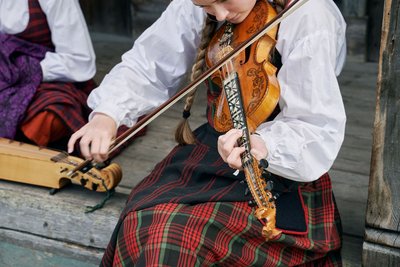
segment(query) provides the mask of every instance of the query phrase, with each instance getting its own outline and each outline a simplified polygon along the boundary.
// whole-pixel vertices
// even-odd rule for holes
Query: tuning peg
[[[261,175],[265,180],[269,180],[271,177],[271,173],[265,170],[264,170]]]
[[[277,200],[280,195],[279,193],[274,194],[276,195],[272,195],[274,196],[270,198],[269,201],[269,202],[273,202],[273,201]]]
[[[248,201],[248,205],[251,207],[255,207],[257,205],[253,200],[249,200],[251,201]]]
[[[249,188],[247,187],[246,186],[245,192],[245,196],[248,196],[250,192]]]
[[[270,180],[269,181],[268,180],[264,189],[270,191],[272,190],[274,186],[274,182]]]
[[[265,169],[268,168],[269,164],[267,160],[263,158],[263,160],[262,158],[259,162],[259,168]]]

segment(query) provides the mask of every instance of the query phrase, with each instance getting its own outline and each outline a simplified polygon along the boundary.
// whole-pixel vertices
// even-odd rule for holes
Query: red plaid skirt
[[[334,200],[330,178],[327,173],[314,182],[302,184],[296,192],[300,192],[301,212],[295,213],[296,203],[291,202],[285,206],[279,207],[279,201],[284,197],[283,193],[277,200],[277,225],[305,224],[306,231],[286,231],[275,240],[266,242],[261,235],[262,223],[256,219],[244,193],[244,186],[238,181],[244,177],[230,175],[232,171],[221,159],[215,147],[217,136],[207,124],[196,130],[197,144],[189,146],[178,146],[162,161],[156,166],[152,173],[133,189],[103,257],[101,266],[286,266],[302,265],[307,266],[341,266],[341,226],[339,214]]]
[[[340,246],[341,246],[339,217],[333,203],[333,199],[328,197],[327,201],[331,210],[309,209],[309,233],[303,236],[299,236],[283,234],[275,240],[266,242],[261,235],[262,224],[252,214],[253,210],[245,202],[211,202],[194,205],[179,204],[175,203],[162,204],[139,211],[129,213],[119,225],[115,238],[115,245],[109,245],[103,258],[101,266],[178,266],[186,267],[191,266],[233,266],[237,267],[246,266],[341,266]],[[303,195],[308,203],[313,203],[314,197],[308,192]]]

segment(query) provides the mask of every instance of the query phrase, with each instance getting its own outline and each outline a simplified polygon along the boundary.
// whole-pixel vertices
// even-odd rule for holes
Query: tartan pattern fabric
[[[267,242],[261,237],[261,230],[262,224],[254,217],[252,208],[245,202],[210,202],[193,205],[173,203],[160,204],[143,210],[130,212],[123,218],[119,222],[100,266],[233,266],[341,266],[340,248],[341,244],[341,230],[339,214],[335,206],[328,175],[324,175],[318,181],[309,184],[303,188],[303,196],[308,206],[308,221],[309,233],[305,235],[293,235],[283,234],[275,240]]]
[[[159,163],[155,166],[154,170],[133,189],[130,195],[125,209],[122,213],[127,213],[132,210],[137,210],[168,202],[194,204],[212,201],[247,201],[251,200],[251,196],[245,196],[245,185],[240,182],[245,179],[243,172],[240,172],[238,176],[233,175],[234,170],[227,165],[222,159],[218,153],[217,148],[217,139],[220,134],[213,129],[209,124],[204,124],[194,131],[197,141],[196,145],[177,146]]]
[[[216,149],[216,140],[219,134],[206,123],[195,131],[198,144],[175,147],[167,157],[156,166],[152,173],[138,184],[132,191],[104,255],[101,266],[283,266],[298,265],[313,262],[311,266],[340,266],[341,228],[339,215],[335,205],[329,175],[325,174],[315,182],[302,184],[300,188],[305,207],[307,234],[297,234],[287,231],[276,241],[265,242],[261,235],[261,223],[254,217],[253,211],[246,202],[252,197],[244,195],[245,187],[239,181],[244,178],[242,171],[239,177],[232,175],[232,171],[220,158]],[[284,214],[284,218],[291,218],[290,208],[276,211]]]
[[[90,80],[87,82],[80,83],[58,82],[49,82],[41,83],[37,89],[36,93],[26,113],[23,123],[27,123],[32,118],[44,110],[53,112],[55,114],[65,123],[65,125],[71,134],[81,128],[87,121],[88,116],[91,111],[87,105],[86,100],[89,93],[95,86],[94,80]]]
[[[42,10],[38,1],[39,0],[28,0],[29,10],[29,20],[28,24],[26,28],[22,33],[16,34],[16,36],[27,41],[45,46],[53,50],[54,52],[54,46],[51,39],[51,34],[47,20],[46,16]]]

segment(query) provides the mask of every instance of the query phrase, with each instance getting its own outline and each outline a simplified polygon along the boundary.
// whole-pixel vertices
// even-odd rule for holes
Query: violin
[[[274,27],[250,46],[240,53],[233,59],[220,69],[211,75],[211,81],[221,89],[223,80],[235,71],[239,79],[244,111],[246,113],[247,125],[250,133],[253,133],[258,126],[267,119],[274,110],[278,102],[280,94],[279,84],[276,75],[277,68],[270,61],[270,54],[276,43],[277,27]],[[276,11],[270,4],[265,1],[258,1],[250,13],[242,23],[235,25],[228,23],[222,25],[211,40],[206,53],[206,63],[209,68],[214,65],[237,47],[262,28],[276,16]],[[233,127],[231,119],[229,106],[223,91],[214,102],[217,107],[217,111],[214,115],[214,128],[220,132],[226,132]]]
[[[95,168],[89,168],[80,170],[69,176],[69,172],[84,161],[83,159],[69,155],[65,152],[40,147],[3,138],[0,138],[0,160],[1,164],[0,173],[0,179],[13,181],[47,187],[53,190],[62,188],[71,182],[82,186],[90,190],[100,192],[106,192],[116,187],[119,183],[122,177],[122,170],[118,164],[113,163],[101,169]]]
[[[257,218],[265,223],[261,233],[267,241],[276,237],[282,232],[276,228],[276,212],[275,199],[267,185],[268,177],[267,166],[260,167],[258,161],[251,155],[250,136],[262,122],[266,120],[274,110],[278,103],[280,93],[279,84],[276,77],[276,67],[269,62],[270,54],[276,43],[277,28],[274,27],[254,43],[224,65],[210,77],[214,84],[222,89],[220,95],[215,99],[216,111],[213,118],[214,127],[217,131],[225,132],[232,128],[241,129],[244,135],[238,140],[238,145],[245,147],[245,152],[240,155],[247,184],[257,207],[254,213]],[[265,1],[258,1],[250,13],[242,23],[235,25],[228,22],[221,26],[212,39],[206,53],[206,63],[210,68],[251,36],[276,16],[275,9]]]

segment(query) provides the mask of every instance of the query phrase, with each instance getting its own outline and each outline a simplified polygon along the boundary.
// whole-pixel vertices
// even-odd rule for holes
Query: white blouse
[[[43,74],[43,81],[86,81],[94,77],[96,71],[94,50],[91,41],[85,20],[79,5],[78,0],[39,0],[39,4],[46,15],[51,32],[51,37],[52,41],[55,46],[55,52],[47,52],[44,59],[40,62]],[[29,20],[29,15],[28,0],[0,0],[0,32],[10,34],[15,34],[23,32],[27,27]]]
[[[343,142],[346,118],[345,112],[337,79],[345,60],[346,51],[345,34],[346,23],[332,0],[310,0],[281,23],[276,46],[282,57],[283,65],[278,74],[281,91],[280,106],[282,111],[273,121],[261,124],[257,130],[264,140],[269,152],[268,159],[271,172],[296,181],[313,181],[329,170],[333,163]],[[158,20],[137,39],[132,49],[123,55],[122,62],[115,66],[95,91],[89,96],[88,103],[95,112],[101,112],[110,115],[119,124],[133,125],[138,117],[147,113],[164,102],[177,91],[193,63],[205,14],[201,8],[195,6],[189,0],[174,0]]]

